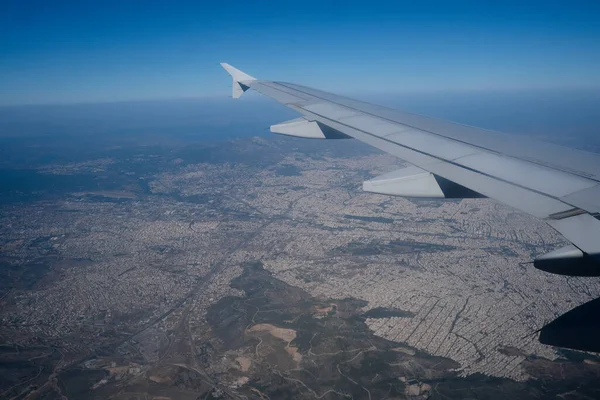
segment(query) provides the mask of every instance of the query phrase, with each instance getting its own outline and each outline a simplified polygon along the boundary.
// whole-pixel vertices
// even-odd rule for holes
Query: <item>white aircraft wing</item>
[[[258,80],[223,62],[222,65],[233,78],[233,97],[238,99],[246,90],[253,89],[299,112],[301,118],[271,126],[271,132],[292,136],[327,139],[354,138],[405,160],[412,165],[363,183],[363,188],[369,192],[410,197],[455,198],[485,196],[544,220],[573,244],[544,255],[533,262],[536,267],[551,272],[569,275],[600,276],[600,222],[597,218],[600,213],[600,155],[527,138],[434,119],[363,102],[290,83]]]

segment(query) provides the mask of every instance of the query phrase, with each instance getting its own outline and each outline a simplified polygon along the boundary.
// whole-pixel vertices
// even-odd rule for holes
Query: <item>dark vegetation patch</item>
[[[514,357],[518,356],[525,357],[526,355],[523,351],[517,348],[510,346],[499,346],[497,350],[499,352],[507,356]]]
[[[59,352],[49,347],[32,345],[28,347],[17,345],[5,345],[0,347],[2,350],[0,353],[0,382],[1,398],[26,398],[19,395],[29,388],[33,388],[41,386],[49,377],[53,369],[53,364],[60,360],[61,356]]]
[[[406,386],[398,377],[411,375],[410,371],[400,365],[412,358],[429,377],[454,376],[449,370],[459,365],[450,360],[421,353],[414,356],[392,350],[398,344],[375,336],[365,323],[361,308],[367,305],[365,301],[351,298],[323,301],[313,298],[303,290],[289,285],[273,277],[259,262],[247,264],[242,275],[232,281],[231,286],[245,292],[245,297],[228,297],[209,308],[207,317],[212,329],[221,342],[221,351],[250,349],[249,354],[255,366],[248,388],[241,389],[246,396],[257,396],[250,388],[256,389],[272,398],[310,398],[312,391],[320,395],[330,390],[351,394],[356,398],[363,398],[366,392],[361,385],[369,390],[374,398],[381,398],[392,393],[403,395]],[[255,349],[259,341],[256,335],[248,333],[247,329],[259,324],[266,324],[295,331],[297,337],[290,343],[302,356],[299,369],[284,350],[286,343],[280,340],[272,340],[267,333],[259,335],[261,347]],[[305,386],[294,384],[294,380],[301,380]],[[359,383],[354,385],[345,376]],[[256,359],[256,350],[262,355]]]
[[[275,169],[276,173],[281,176],[300,176],[301,174],[301,170],[296,166],[292,164],[283,164],[279,166]]]
[[[357,220],[368,222],[389,223],[393,223],[394,219],[382,217],[365,216],[361,216],[349,215],[345,214],[343,218]]]
[[[378,307],[370,310],[364,313],[362,317],[369,318],[388,318],[393,317],[406,318],[410,318],[414,317],[414,313],[395,308]]]
[[[69,398],[78,399],[89,398],[89,388],[107,376],[108,376],[108,372],[101,370],[70,369],[59,374],[58,377],[58,381],[62,391]]]
[[[332,250],[335,255],[349,254],[355,256],[393,255],[400,254],[405,254],[415,252],[429,252],[450,251],[456,249],[454,246],[434,244],[422,242],[397,240],[387,241],[373,240],[369,242],[351,242],[345,246],[342,246]]]
[[[42,279],[51,269],[51,264],[48,262],[40,261],[29,263],[18,264],[3,262],[0,261],[0,295],[11,289],[17,289],[30,290],[35,287],[36,283]]]

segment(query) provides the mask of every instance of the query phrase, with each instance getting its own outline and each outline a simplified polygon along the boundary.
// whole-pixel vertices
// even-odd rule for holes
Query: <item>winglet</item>
[[[231,75],[233,80],[232,87],[232,98],[239,98],[244,92],[250,88],[248,84],[257,79],[245,73],[226,63],[221,63],[221,66]]]

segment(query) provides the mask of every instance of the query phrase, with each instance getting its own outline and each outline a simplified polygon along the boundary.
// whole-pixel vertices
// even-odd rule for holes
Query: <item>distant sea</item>
[[[114,165],[106,170],[102,179],[94,178],[94,174],[54,174],[40,173],[39,168],[46,165],[76,163],[109,157],[125,164],[124,170],[134,170],[138,174],[156,173],[167,167],[155,161],[143,164],[132,162],[138,153],[169,155],[176,146],[187,160],[209,161],[216,158],[226,159],[227,148],[222,146],[198,148],[201,143],[219,143],[236,138],[271,135],[268,129],[270,125],[298,117],[296,113],[277,103],[257,94],[249,93],[237,101],[227,97],[107,103],[58,105],[39,105],[0,107],[0,202],[19,200],[67,191],[100,189],[109,190],[123,184],[121,164]],[[499,131],[528,135],[565,145],[600,152],[600,91],[584,90],[536,90],[536,91],[408,93],[396,94],[358,94],[350,97],[408,111]]]

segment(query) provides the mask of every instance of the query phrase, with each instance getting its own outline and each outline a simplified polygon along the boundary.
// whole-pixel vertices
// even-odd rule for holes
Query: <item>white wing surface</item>
[[[527,138],[434,119],[363,102],[294,84],[258,80],[224,63],[222,65],[233,78],[233,97],[238,99],[247,89],[253,89],[299,112],[303,117],[272,126],[271,131],[286,135],[323,139],[354,138],[403,159],[412,166],[363,183],[363,188],[372,192],[410,197],[470,197],[485,196],[544,220],[573,244],[540,257],[534,263],[536,267],[551,272],[570,275],[600,276],[600,221],[596,218],[600,213],[600,155]]]

